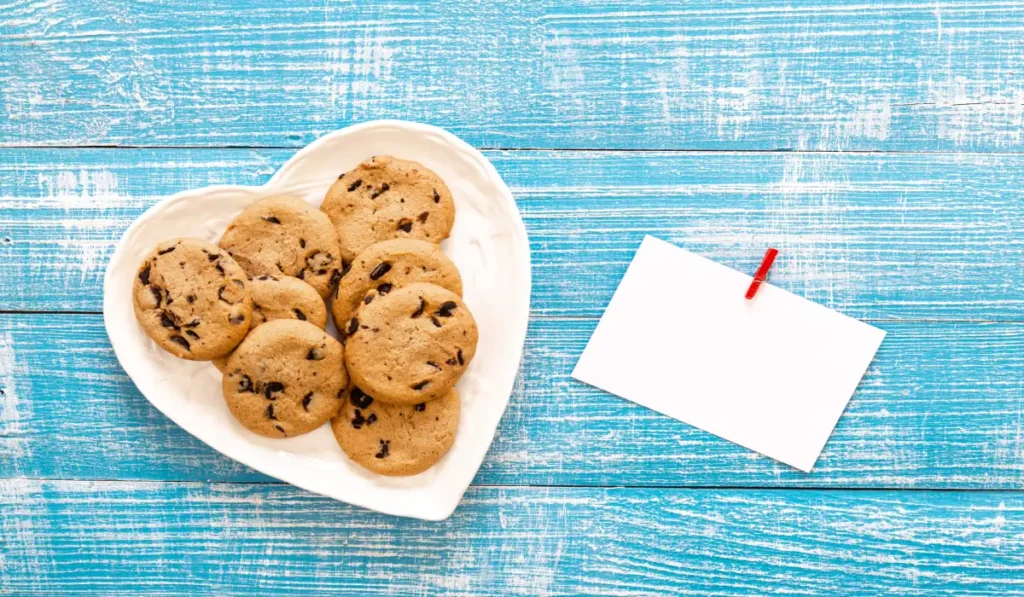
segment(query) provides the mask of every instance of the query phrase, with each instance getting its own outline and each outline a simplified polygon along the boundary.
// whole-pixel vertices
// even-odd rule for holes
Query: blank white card
[[[884,331],[765,283],[751,301],[744,298],[752,277],[650,236],[644,239],[572,374],[574,378],[682,421],[809,473],[884,337]]]

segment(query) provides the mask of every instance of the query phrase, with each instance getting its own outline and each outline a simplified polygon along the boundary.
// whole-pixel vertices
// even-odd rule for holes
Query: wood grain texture
[[[213,8],[202,2],[131,0],[113,3],[66,0],[10,0],[0,19],[0,145],[302,146],[331,129],[374,118],[403,118],[445,126],[474,145],[490,147],[693,149],[954,150],[1020,151],[1024,143],[1024,3],[1004,0],[873,2],[846,0],[824,4],[814,0],[672,4],[659,0],[614,0],[584,3],[447,0],[425,4],[409,0],[386,2],[241,0]]]
[[[1024,498],[1020,494],[935,492],[759,491],[574,488],[472,488],[452,518],[440,524],[377,515],[282,485],[83,482],[17,480],[0,480],[1,584],[12,594],[57,595],[151,594],[156,595],[442,595],[476,597],[586,595],[629,597],[660,595],[927,595],[1024,595]]]
[[[595,325],[595,320],[541,319],[531,323],[520,378],[476,483],[494,485],[862,487],[1024,489],[1024,324],[885,323],[888,335],[812,474],[806,475],[679,422],[571,379],[569,375]],[[115,359],[98,315],[0,315],[0,389],[4,394],[0,420],[0,477],[206,481],[267,481],[265,477],[218,454],[167,420],[140,395]]]
[[[754,272],[766,245],[782,250],[771,274],[771,283],[861,319],[1024,320],[1024,155],[753,153],[710,153],[508,151],[486,153],[513,190],[529,231],[534,268],[533,313],[540,316],[600,316],[644,235],[653,234],[743,271]],[[117,240],[133,219],[156,201],[175,192],[215,183],[261,184],[293,153],[289,150],[90,150],[0,150],[0,310],[59,311],[100,309],[103,270]]]
[[[886,1],[730,0],[712,5],[658,0],[377,2],[240,0],[216,5],[188,0],[8,0],[0,5],[0,256],[0,595],[454,595],[458,596],[839,595],[1024,595],[1024,19],[1023,0]],[[175,192],[215,183],[261,185],[295,150],[330,130],[376,118],[402,118],[445,127],[486,152],[515,194],[530,235],[534,266],[533,313],[521,373],[494,443],[462,505],[447,522],[429,523],[379,515],[282,485],[214,452],[152,408],[118,366],[103,328],[100,310],[103,269],[121,232],[150,205]],[[749,273],[769,244],[781,248],[770,282],[888,330],[885,341],[813,472],[809,476],[569,378],[569,373],[644,234],[652,234]]]

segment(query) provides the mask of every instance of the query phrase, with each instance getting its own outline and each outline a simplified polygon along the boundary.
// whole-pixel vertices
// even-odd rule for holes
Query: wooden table
[[[719,3],[507,1],[438,3],[245,0],[208,5],[193,0],[7,0],[0,13],[0,595],[548,595],[919,594],[1024,595],[1024,2],[995,0],[916,2],[773,0]],[[399,118],[441,125],[485,151],[514,192],[530,235],[534,267],[532,318],[521,374],[493,447],[458,511],[442,524],[392,518],[311,495],[228,460],[188,435],[149,405],[118,366],[100,315],[102,273],[115,242],[132,219],[165,195],[207,184],[261,184],[296,150],[329,130],[375,118]],[[769,243],[782,249],[771,283],[887,329],[888,336],[812,474],[807,475],[570,379],[569,373],[644,234],[654,234],[743,271],[753,271]]]

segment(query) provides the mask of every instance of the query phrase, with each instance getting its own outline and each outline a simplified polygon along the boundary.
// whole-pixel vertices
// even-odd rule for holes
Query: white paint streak
[[[549,38],[545,38],[542,47],[542,57],[544,72],[544,85],[559,98],[552,106],[559,117],[565,119],[579,119],[587,117],[588,106],[581,91],[585,84],[585,72],[580,63],[580,52],[575,48],[571,39],[556,34]]]
[[[37,176],[37,183],[39,194],[43,199],[35,202],[29,202],[31,207],[49,207],[58,206],[67,211],[76,209],[116,207],[128,197],[118,193],[118,179],[116,173],[105,169],[91,170],[82,168],[78,173],[68,170],[59,171],[55,174],[41,172]]]
[[[12,334],[7,332],[0,335],[0,436],[6,436],[1,454],[13,464],[15,470],[19,470],[19,460],[24,461],[31,457],[31,450],[27,441],[19,436],[25,433],[25,423],[22,419],[31,419],[31,404],[20,400],[16,382],[19,378],[23,388],[29,385],[28,368],[18,363],[16,356]]]
[[[884,100],[869,102],[854,113],[846,125],[846,130],[842,131],[843,137],[856,137],[873,139],[885,141],[890,135],[891,109],[889,100],[887,96]]]
[[[62,169],[55,174],[42,172],[37,175],[38,191],[42,199],[24,202],[35,208],[52,208],[56,206],[63,210],[67,218],[57,221],[66,230],[65,238],[80,237],[83,226],[88,227],[90,220],[83,218],[83,210],[113,210],[132,201],[132,197],[118,192],[119,181],[116,173],[105,169],[83,169],[76,172]],[[94,276],[105,264],[112,243],[106,241],[65,241],[57,243],[66,248],[68,254],[78,253],[77,269],[81,282]],[[111,221],[107,219],[92,222],[94,227],[107,227]]]
[[[704,113],[714,115],[718,138],[738,140],[744,136],[744,125],[761,120],[762,63],[760,59],[744,59],[740,73],[732,75],[739,80],[730,85],[708,88],[709,97],[707,102],[709,109]]]
[[[959,145],[981,142],[992,143],[998,146],[1014,146],[1020,144],[1024,136],[1024,85],[1018,77],[1015,84],[1005,81],[981,80],[955,73],[949,68],[945,79],[940,81],[928,80],[926,94],[927,104],[939,107],[936,134],[939,138],[953,141]]]

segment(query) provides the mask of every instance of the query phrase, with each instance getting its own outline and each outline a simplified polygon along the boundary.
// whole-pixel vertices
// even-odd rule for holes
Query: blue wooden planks
[[[1024,489],[1024,437],[1020,432],[1024,391],[1020,374],[1024,367],[1024,324],[928,323],[885,323],[888,335],[812,474],[806,475],[679,422],[570,379],[570,373],[597,321],[574,319],[539,319],[531,323],[519,382],[476,482],[491,485],[870,487],[969,489]],[[98,315],[0,315],[0,391],[6,392],[0,416],[0,477],[262,482],[269,479],[222,456],[191,437],[149,405],[119,368]]]
[[[0,480],[0,531],[19,540],[0,542],[4,588],[13,594],[62,595],[158,594],[163,595],[445,595],[475,597],[518,595],[600,595],[624,597],[659,595],[865,595],[893,594],[1024,595],[1024,496],[1006,493],[707,490],[572,488],[471,488],[453,518],[439,524],[377,515],[282,485]]]
[[[859,318],[1024,321],[1024,296],[1019,285],[1024,265],[1024,155],[608,152],[487,152],[514,192],[528,228],[534,266],[533,313],[545,316],[600,316],[644,234],[654,234],[743,271],[753,272],[768,245],[782,249],[770,279],[774,284]],[[289,150],[0,150],[0,310],[99,311],[103,270],[116,241],[134,218],[163,196],[204,185],[222,183],[261,184],[293,153]]]
[[[619,0],[591,2],[330,2],[245,0],[214,6],[199,2],[15,0],[0,7],[0,148],[0,226],[0,595],[139,594],[183,595],[572,595],[901,594],[1024,595],[1024,293],[1024,1],[932,2],[729,1],[713,5]],[[121,231],[149,205],[177,191],[215,183],[261,184],[298,148],[332,129],[377,117],[437,123],[482,148],[513,189],[530,233],[534,264],[533,315],[521,374],[493,447],[459,510],[443,524],[384,517],[284,486],[213,452],[150,407],[115,362],[98,314],[99,307],[103,267]],[[640,240],[649,232],[744,271],[753,271],[767,244],[783,249],[770,282],[857,317],[873,320],[889,334],[811,476],[569,379],[569,373]]]
[[[424,4],[409,0],[381,3],[245,0],[212,8],[203,2],[18,2],[3,7],[0,28],[0,145],[301,146],[335,127],[377,118],[402,118],[445,126],[477,146],[527,148],[902,150],[1020,151],[1024,144],[1024,3],[998,0],[885,4],[846,0],[824,4],[810,0],[703,4],[624,0],[585,3],[446,0]]]

